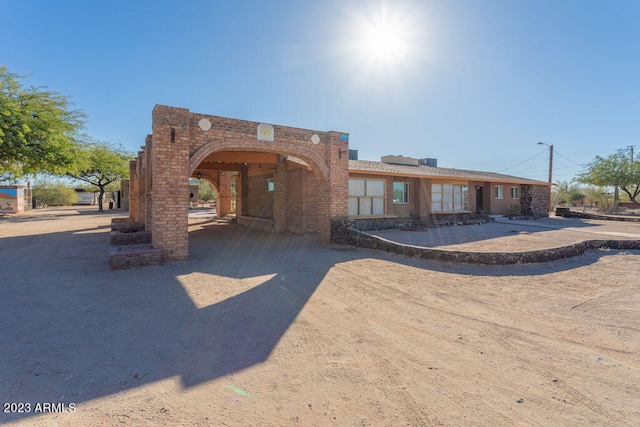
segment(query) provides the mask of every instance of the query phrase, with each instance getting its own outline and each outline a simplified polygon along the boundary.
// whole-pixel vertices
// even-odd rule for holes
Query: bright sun
[[[401,30],[401,28],[389,22],[382,21],[374,23],[369,23],[364,30],[362,36],[360,43],[364,55],[373,62],[379,64],[385,64],[389,66],[393,66],[398,65],[406,59],[408,51],[406,36]]]

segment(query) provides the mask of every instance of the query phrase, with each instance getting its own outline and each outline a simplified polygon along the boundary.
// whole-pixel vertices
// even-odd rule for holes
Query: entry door
[[[484,190],[482,186],[480,186],[476,188],[476,213],[479,213],[484,210]]]

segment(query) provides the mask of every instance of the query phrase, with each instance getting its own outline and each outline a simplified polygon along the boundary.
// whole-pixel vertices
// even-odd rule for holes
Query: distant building
[[[0,214],[19,214],[31,209],[32,198],[30,185],[25,186],[0,186]]]
[[[77,201],[74,203],[77,205],[97,205],[98,193],[96,192],[90,192],[76,189]]]

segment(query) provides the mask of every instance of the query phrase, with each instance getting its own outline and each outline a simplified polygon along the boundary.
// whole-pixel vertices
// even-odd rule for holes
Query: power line
[[[583,166],[584,168],[584,164],[579,164],[575,162],[563,155],[557,150],[554,150],[554,153],[558,155],[568,161],[582,168]]]
[[[534,159],[539,156],[547,152],[547,150],[545,149],[536,155],[515,165],[509,167],[498,171],[496,172],[498,173],[514,168],[523,164],[529,161]]]
[[[513,173],[517,174],[520,174],[524,172],[546,163],[547,163],[547,159],[543,159],[543,160],[531,166],[527,167],[523,169],[519,169],[519,170]]]

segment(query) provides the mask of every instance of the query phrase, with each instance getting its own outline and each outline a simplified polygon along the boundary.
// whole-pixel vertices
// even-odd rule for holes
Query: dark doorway
[[[476,213],[482,213],[484,209],[484,190],[482,186],[477,186],[476,189]]]

